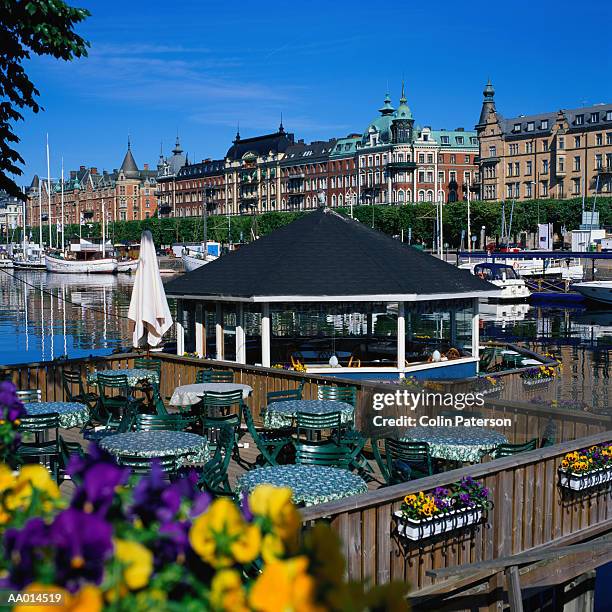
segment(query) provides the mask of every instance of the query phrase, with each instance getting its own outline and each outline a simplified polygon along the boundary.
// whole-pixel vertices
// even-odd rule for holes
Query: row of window
[[[580,148],[584,145],[588,145],[588,135],[573,136],[573,148]],[[520,148],[520,143],[510,143],[508,146],[508,155],[518,155],[521,153]],[[557,136],[557,150],[563,150],[566,148],[566,136]],[[524,142],[524,154],[530,154],[534,152],[534,141]],[[594,135],[595,141],[594,146],[603,146],[604,140],[604,133],[598,133]],[[547,152],[550,150],[550,141],[545,139],[541,141],[541,152]],[[497,145],[489,145],[489,157],[497,157]],[[605,137],[605,141],[606,145],[612,145],[612,132],[606,132]]]
[[[605,118],[606,121],[612,121],[612,109],[600,112],[592,112],[586,115],[584,113],[576,114],[574,119],[573,124],[577,126],[585,125],[587,123],[594,124],[599,122],[601,118]],[[549,119],[541,119],[539,122],[535,121],[527,121],[525,124],[525,132],[534,132],[538,123],[540,130],[548,130],[550,127]],[[520,133],[522,130],[523,122],[516,122],[513,126],[513,133]]]
[[[604,169],[604,161],[606,168],[612,168],[612,153],[607,153],[604,160],[603,154],[597,154],[594,156],[595,168],[599,170]],[[521,175],[520,168],[522,163],[518,162],[508,162],[506,169],[506,177],[516,177]],[[582,160],[581,156],[573,156],[572,171],[577,172],[582,171]],[[564,156],[557,157],[557,172],[566,172],[566,160]],[[529,160],[524,163],[524,176],[530,176],[533,174],[533,162]],[[548,174],[550,170],[550,162],[547,158],[541,161],[541,174]],[[494,176],[487,176],[487,167],[485,167],[485,178],[494,178]]]

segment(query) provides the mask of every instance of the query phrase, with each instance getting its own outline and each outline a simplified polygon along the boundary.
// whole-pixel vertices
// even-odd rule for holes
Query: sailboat
[[[181,256],[185,271],[187,272],[191,272],[218,258],[218,255],[211,254],[208,250],[207,231],[207,203],[204,201],[203,212],[203,235],[202,251],[193,249],[193,254],[189,254],[189,247],[185,247]],[[217,251],[219,252],[218,243],[214,243],[217,245]]]
[[[80,274],[103,273],[116,273],[118,266],[116,257],[106,257],[107,242],[106,238],[105,207],[103,199],[102,204],[102,244],[98,245],[80,238],[78,243],[70,244],[70,250],[47,255],[45,262],[47,271],[57,273],[76,273]]]

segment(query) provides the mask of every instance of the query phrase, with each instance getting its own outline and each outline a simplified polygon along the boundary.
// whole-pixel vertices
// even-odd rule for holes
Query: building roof
[[[447,148],[452,149],[462,149],[471,148],[478,151],[478,141],[476,131],[452,130],[445,130],[432,130],[431,135],[434,140],[441,145],[442,150]]]
[[[345,138],[341,138],[337,140],[333,149],[331,153],[330,152],[330,157],[336,158],[337,157],[348,157],[352,156],[356,153],[357,147],[357,143],[361,142],[361,136],[350,136]]]
[[[278,132],[245,139],[241,139],[238,133],[233,145],[228,150],[226,156],[230,161],[237,161],[242,159],[246,154],[251,153],[258,157],[268,155],[270,152],[274,154],[279,153],[284,153],[290,145],[294,144],[294,135],[290,133],[286,133],[281,125]]]
[[[332,139],[328,141],[314,141],[310,143],[299,142],[288,146],[280,166],[286,166],[297,165],[325,159],[329,156],[335,145],[336,140]]]
[[[128,148],[121,166],[120,169],[124,174],[126,178],[139,178],[139,171],[131,151],[131,144],[128,138]]]
[[[185,274],[166,283],[166,293],[171,296],[209,299],[262,302],[346,301],[410,301],[432,299],[457,299],[482,296],[491,291],[498,292],[498,288],[474,276],[468,270],[461,270],[353,220],[344,217],[328,209],[319,209],[275,231],[190,273]]]
[[[215,176],[223,175],[225,164],[224,160],[204,160],[199,163],[187,164],[180,169],[177,175],[177,179],[196,178]]]

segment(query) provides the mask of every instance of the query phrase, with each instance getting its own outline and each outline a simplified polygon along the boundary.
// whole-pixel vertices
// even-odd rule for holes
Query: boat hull
[[[19,270],[46,270],[46,256],[41,260],[26,260],[24,261],[14,260],[13,265],[14,269]]]
[[[209,261],[205,259],[183,254],[182,257],[182,261],[186,272],[190,272],[195,270],[209,263]]]
[[[47,256],[45,261],[47,271],[55,273],[78,273],[82,274],[101,273],[115,273],[117,270],[117,263],[116,259],[108,258],[88,261],[60,259],[61,258]]]
[[[134,271],[138,268],[138,260],[130,260],[128,261],[121,261],[117,262],[117,273],[130,273]]]
[[[572,288],[580,293],[585,297],[590,300],[606,304],[612,304],[612,281],[591,281],[593,282],[577,283],[573,284]]]

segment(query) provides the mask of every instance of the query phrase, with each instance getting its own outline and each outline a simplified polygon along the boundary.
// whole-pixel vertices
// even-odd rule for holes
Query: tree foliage
[[[91,14],[85,9],[74,8],[59,0],[0,0],[0,188],[12,195],[23,197],[18,186],[8,175],[22,176],[20,165],[25,163],[18,151],[12,147],[21,141],[13,129],[13,123],[24,119],[22,112],[26,108],[36,113],[42,110],[36,99],[40,93],[28,76],[22,64],[34,55],[48,56],[67,61],[86,55],[88,43],[74,32],[74,26]]]
[[[423,241],[428,245],[432,245],[435,222],[435,206],[431,203],[418,203],[399,206],[389,206],[383,205],[354,207],[354,217],[363,223],[393,236],[403,235],[406,241],[411,230],[413,243]],[[179,242],[200,242],[203,238],[203,221],[201,217],[153,218],[140,221],[129,221],[110,223],[106,234],[115,242],[139,241],[142,230],[149,228],[157,245]],[[582,201],[578,198],[567,200],[533,200],[516,202],[513,213],[512,234],[516,236],[521,232],[536,232],[538,223],[553,222],[555,231],[577,229],[581,221]],[[308,211],[294,212],[270,212],[255,216],[250,215],[229,217],[222,215],[212,215],[208,217],[207,228],[208,239],[227,243],[230,235],[232,242],[249,242],[253,237],[266,235],[308,213]],[[487,237],[501,237],[502,204],[498,202],[478,201],[471,203],[471,225],[472,235],[479,235],[481,226],[485,226]],[[467,230],[467,202],[446,203],[443,208],[444,228],[444,241],[452,247],[460,247],[462,231]],[[597,207],[602,225],[612,225],[612,197],[597,197]],[[82,237],[99,237],[101,233],[100,223],[82,227]],[[79,225],[70,225],[66,227],[66,239],[79,235]],[[350,209],[341,207],[334,210],[346,216],[350,216]],[[506,222],[509,222],[511,204],[506,203]],[[46,243],[48,230],[45,224],[43,231]],[[35,240],[38,234],[34,227],[31,232]],[[592,201],[588,201],[586,208],[591,209]],[[55,226],[52,230],[55,237]]]

